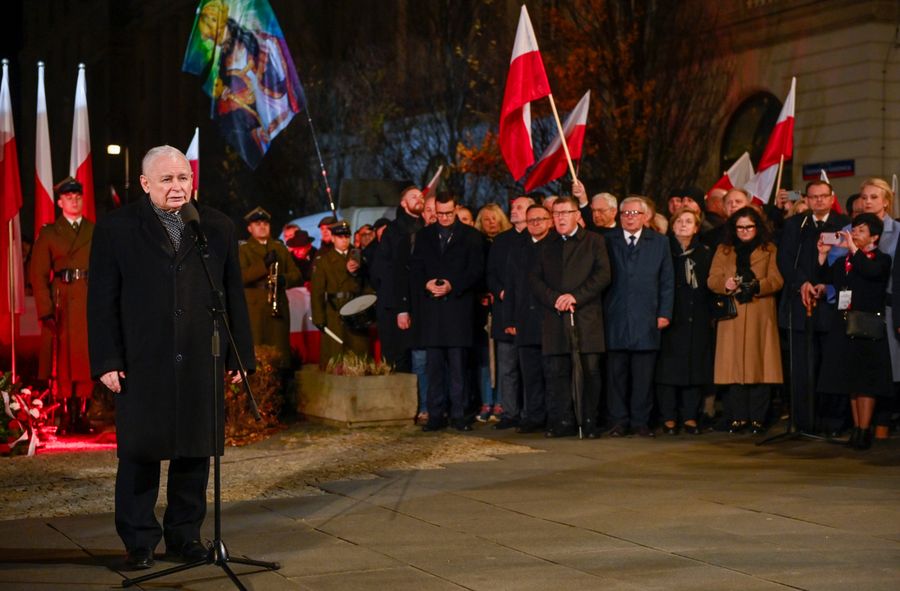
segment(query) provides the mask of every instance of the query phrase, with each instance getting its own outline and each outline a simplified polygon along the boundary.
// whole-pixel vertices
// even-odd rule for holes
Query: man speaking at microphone
[[[212,343],[214,298],[202,265],[198,241],[206,242],[206,265],[224,297],[227,315],[239,352],[250,371],[256,366],[237,252],[237,240],[233,223],[223,214],[208,207],[189,204],[192,176],[188,161],[180,151],[167,145],[150,149],[142,161],[141,187],[148,196],[101,217],[95,228],[88,296],[89,348],[92,374],[116,394],[116,419],[119,459],[115,490],[115,523],[128,555],[125,565],[135,570],[153,566],[155,547],[164,538],[167,558],[186,561],[202,559],[208,552],[199,535],[205,515],[210,455],[222,452],[224,438],[222,423],[214,434],[212,408],[215,380],[224,380],[223,374],[213,375]],[[166,510],[161,527],[154,514],[159,486],[161,460],[169,460]],[[226,370],[238,382],[237,361],[220,326],[221,371]],[[220,418],[224,412],[223,399],[216,400]]]

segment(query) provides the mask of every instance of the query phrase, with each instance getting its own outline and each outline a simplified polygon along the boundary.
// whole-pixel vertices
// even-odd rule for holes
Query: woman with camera
[[[818,281],[834,287],[838,313],[833,316],[832,325],[823,346],[823,361],[818,382],[818,391],[847,394],[850,398],[854,427],[848,445],[859,450],[868,449],[872,443],[871,423],[876,397],[885,398],[893,396],[891,362],[884,316],[887,287],[891,272],[891,257],[878,249],[878,243],[883,231],[883,222],[874,213],[862,213],[853,219],[851,230],[838,232],[834,239],[823,233],[818,240]],[[828,255],[833,246],[847,248],[847,255],[837,257],[829,266]]]
[[[708,281],[709,288],[715,293],[734,297],[737,313],[735,317],[718,321],[714,370],[714,383],[729,386],[724,398],[725,416],[731,420],[729,432],[740,433],[749,427],[752,433],[759,434],[765,432],[765,420],[769,405],[770,385],[782,383],[782,369],[777,321],[775,294],[782,288],[783,280],[776,263],[776,249],[768,223],[756,208],[747,206],[735,211],[727,221],[724,239],[714,255]]]

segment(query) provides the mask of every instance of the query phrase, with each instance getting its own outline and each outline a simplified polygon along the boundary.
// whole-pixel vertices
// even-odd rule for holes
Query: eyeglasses
[[[456,214],[455,210],[450,212],[437,212],[434,214],[438,217],[450,217],[455,215]]]
[[[578,213],[578,210],[567,210],[563,211],[556,211],[552,212],[552,216],[555,217],[563,217],[564,215],[568,215]]]
[[[642,215],[645,213],[639,210],[627,210],[621,212],[621,216],[632,217]]]
[[[817,194],[819,195],[812,194],[808,194],[806,197],[811,200],[818,199],[824,199],[828,198],[832,196],[832,192],[827,194]]]
[[[748,232],[755,229],[756,225],[754,224],[750,224],[752,225],[737,225],[736,228],[737,231]]]
[[[548,217],[540,217],[542,218],[537,218],[527,219],[526,222],[528,224],[534,225],[549,221],[552,218]]]

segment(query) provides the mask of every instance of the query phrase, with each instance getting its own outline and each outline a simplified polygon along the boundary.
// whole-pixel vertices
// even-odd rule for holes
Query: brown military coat
[[[285,245],[281,241],[270,239],[265,245],[252,238],[239,244],[239,259],[254,345],[264,344],[275,347],[278,351],[277,366],[284,369],[291,367],[290,334],[290,311],[285,289],[300,285],[302,277]],[[280,317],[272,317],[272,306],[268,301],[269,290],[266,284],[269,273],[264,261],[267,251],[275,251],[280,273],[285,279],[283,286],[279,286],[277,300]]]
[[[65,217],[61,216],[52,224],[45,225],[41,230],[32,250],[30,269],[32,286],[39,318],[55,318],[57,327],[57,336],[46,328],[42,327],[38,379],[49,379],[53,372],[53,350],[57,351],[56,376],[65,396],[70,382],[91,380],[88,348],[87,303],[88,279],[78,279],[69,283],[63,283],[58,273],[65,269],[88,270],[94,224],[85,218],[81,220],[77,234]]]
[[[311,307],[313,324],[317,326],[326,326],[341,338],[344,343],[343,347],[332,338],[323,332],[320,343],[320,367],[324,368],[329,360],[347,351],[352,351],[360,356],[368,354],[368,333],[351,330],[343,321],[339,313],[340,308],[352,299],[364,293],[372,293],[371,289],[365,287],[361,277],[350,275],[346,268],[348,257],[328,248],[316,258],[311,281]]]

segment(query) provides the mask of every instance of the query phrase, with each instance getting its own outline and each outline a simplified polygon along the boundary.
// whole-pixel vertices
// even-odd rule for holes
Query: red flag
[[[542,155],[538,163],[530,172],[525,185],[525,191],[527,192],[553,181],[566,174],[568,165],[558,133]],[[577,160],[581,158],[590,100],[590,91],[587,91],[564,122],[563,129],[572,161]]]
[[[69,175],[79,181],[83,188],[83,217],[95,222],[96,214],[89,126],[88,109],[86,95],[85,68],[84,64],[79,64],[75,96],[75,102]]]
[[[774,186],[782,156],[785,161],[792,159],[793,147],[793,136],[795,117],[795,96],[796,78],[792,78],[790,90],[768,142],[758,165],[758,172],[744,187],[754,199],[764,203],[768,202]]]
[[[56,217],[53,188],[52,166],[45,89],[44,84],[44,62],[39,61],[37,65],[38,69],[35,154],[35,203],[34,236],[36,240],[40,230],[44,225],[53,223]]]
[[[7,293],[0,297],[0,312],[20,314],[24,312],[24,281],[19,214],[22,204],[22,196],[10,94],[8,80],[8,60],[3,59],[2,64],[2,82],[0,82],[0,147],[2,147],[2,162],[0,162],[0,245],[0,267]]]
[[[531,22],[526,8],[523,4],[521,11],[502,104],[498,138],[501,152],[510,171],[515,179],[520,179],[530,165],[534,163],[534,154],[531,135],[531,121],[530,102],[549,95],[550,88]]]
[[[749,153],[745,151],[732,165],[710,190],[719,188],[727,191],[735,187],[741,187],[747,183],[754,175],[754,170]]]
[[[185,154],[190,165],[193,174],[192,189],[194,196],[197,197],[199,186],[199,127],[196,127],[194,135]]]
[[[110,197],[113,204],[115,208],[121,207],[122,203],[121,199],[113,185],[110,185]]]
[[[442,170],[443,172],[443,165],[440,165],[438,169],[424,189],[422,191],[423,197],[427,197],[432,192],[436,191],[438,185],[440,181]]]

